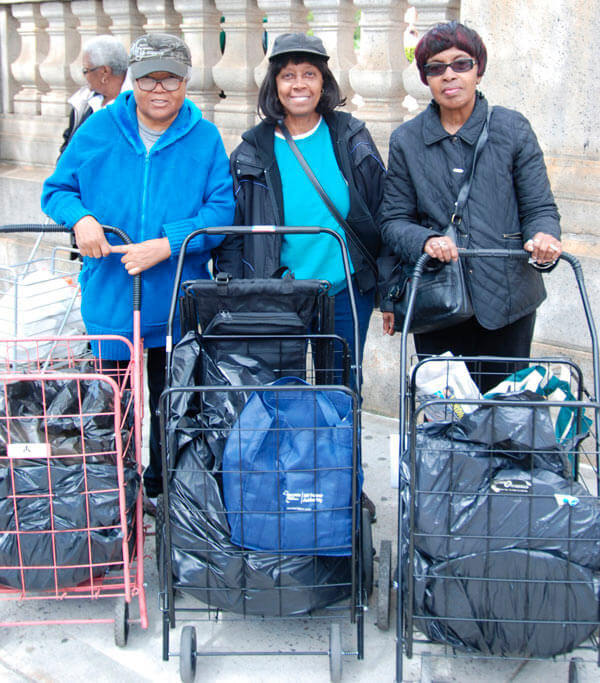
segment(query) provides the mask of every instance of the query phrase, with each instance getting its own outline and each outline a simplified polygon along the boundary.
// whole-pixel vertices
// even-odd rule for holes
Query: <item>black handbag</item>
[[[425,333],[456,325],[467,320],[474,315],[461,261],[443,263],[435,259],[430,259],[425,266],[419,282],[409,330],[414,333]],[[414,269],[412,264],[398,263],[390,278],[391,283],[397,278],[397,283],[390,287],[389,296],[393,304],[395,331],[402,331],[407,312],[411,289],[411,279]],[[462,230],[462,217],[471,186],[476,164],[481,151],[487,140],[492,107],[489,107],[486,121],[476,144],[471,171],[468,179],[461,188],[455,206],[455,210],[443,235],[450,237],[454,243],[458,244],[457,233],[465,234]]]

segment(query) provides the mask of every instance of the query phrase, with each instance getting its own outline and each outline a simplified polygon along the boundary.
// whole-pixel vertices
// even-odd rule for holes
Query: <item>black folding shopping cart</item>
[[[177,617],[221,623],[226,630],[228,622],[310,618],[314,626],[325,622],[329,628],[329,644],[318,649],[244,649],[231,639],[218,649],[191,624],[182,628],[179,654],[181,679],[193,681],[198,656],[263,654],[328,655],[332,680],[340,680],[344,653],[363,658],[364,642],[363,610],[373,585],[373,555],[369,514],[361,508],[360,421],[360,364],[350,361],[347,341],[332,334],[333,302],[327,281],[283,279],[233,280],[222,274],[216,280],[183,283],[180,305],[183,337],[168,356],[167,387],[161,401],[163,445],[163,492],[157,510],[157,550],[163,623],[163,660],[172,655],[168,639]],[[347,273],[349,269],[344,244],[334,231],[314,228],[236,228],[210,228],[193,233],[183,245],[174,289],[170,325],[174,317],[180,289],[180,274],[187,244],[196,234],[247,233],[250,229],[297,233],[330,233],[341,243]],[[356,646],[342,650],[341,618],[346,614],[356,626]],[[341,356],[342,375],[333,369]],[[189,595],[203,602],[189,604]]]
[[[564,661],[570,681],[576,681],[587,652],[598,665],[598,578],[600,570],[600,515],[598,453],[599,370],[597,337],[579,262],[566,253],[560,258],[573,267],[591,337],[593,389],[587,392],[580,367],[568,359],[557,357],[530,358],[450,357],[446,355],[420,359],[408,374],[406,340],[425,256],[417,264],[403,333],[401,359],[398,548],[397,681],[403,681],[403,654],[411,658],[424,641],[431,655],[524,660],[553,658]],[[483,372],[492,373],[499,385],[484,395],[456,393],[457,375],[468,373],[477,380]],[[528,258],[526,253],[500,250],[465,250],[460,257]]]

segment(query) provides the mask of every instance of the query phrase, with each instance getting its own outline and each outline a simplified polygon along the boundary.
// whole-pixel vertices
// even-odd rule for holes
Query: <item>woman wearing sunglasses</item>
[[[445,234],[460,190],[470,174],[477,141],[488,118],[488,102],[477,89],[486,69],[487,52],[483,41],[474,30],[454,21],[435,26],[422,37],[416,48],[415,56],[421,79],[430,89],[433,99],[426,110],[394,131],[390,140],[389,167],[384,190],[382,236],[404,263],[414,264],[423,252],[443,262],[458,259],[457,244]],[[541,149],[527,119],[518,112],[501,107],[494,107],[489,120],[488,136],[477,161],[458,236],[459,247],[471,248],[524,249],[530,252],[532,265],[551,265],[561,253],[559,216],[550,187]],[[456,354],[529,357],[537,308],[546,296],[540,273],[525,260],[492,258],[468,258],[463,265],[475,315],[466,322],[445,329],[414,335],[418,354],[439,354],[449,350]],[[482,392],[494,385],[498,379],[482,374],[479,379]]]

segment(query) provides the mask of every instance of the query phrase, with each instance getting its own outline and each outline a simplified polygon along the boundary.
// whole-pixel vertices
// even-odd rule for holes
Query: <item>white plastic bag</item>
[[[465,363],[459,360],[445,361],[433,360],[411,370],[415,373],[417,403],[438,399],[482,399],[479,389],[472,379]],[[456,403],[446,404],[433,404],[425,408],[424,412],[427,418],[432,421],[449,421],[456,418],[461,419],[465,414],[473,412],[479,406],[475,405],[463,404],[458,401]],[[440,356],[454,358],[452,352],[448,351]]]
[[[0,338],[7,340],[19,339],[18,345],[11,345],[12,350],[10,361],[26,361],[41,358],[50,353],[54,345],[52,341],[40,342],[34,338],[62,336],[85,335],[85,329],[80,310],[80,294],[78,285],[69,277],[55,274],[44,266],[17,278],[0,299]],[[88,346],[85,340],[71,344],[70,353],[76,355],[82,355]]]

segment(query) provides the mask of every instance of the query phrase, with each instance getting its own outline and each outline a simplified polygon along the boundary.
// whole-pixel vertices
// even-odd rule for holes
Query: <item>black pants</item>
[[[164,389],[165,381],[166,351],[164,347],[147,349],[146,375],[149,394],[150,422],[150,441],[149,445],[150,461],[144,472],[144,485],[147,496],[154,497],[162,492],[162,466],[160,440],[160,422],[157,413],[160,395]],[[115,369],[126,370],[129,361],[118,361],[102,360],[103,370],[109,371]]]
[[[529,358],[536,316],[536,311],[504,327],[494,330],[489,330],[481,326],[474,317],[461,324],[437,331],[413,335],[418,356],[437,355],[449,350],[456,356],[496,356]],[[479,362],[475,363],[467,363],[470,372],[481,393],[485,393],[508,375],[526,366],[526,362],[518,363],[504,363],[498,362],[488,363]]]

